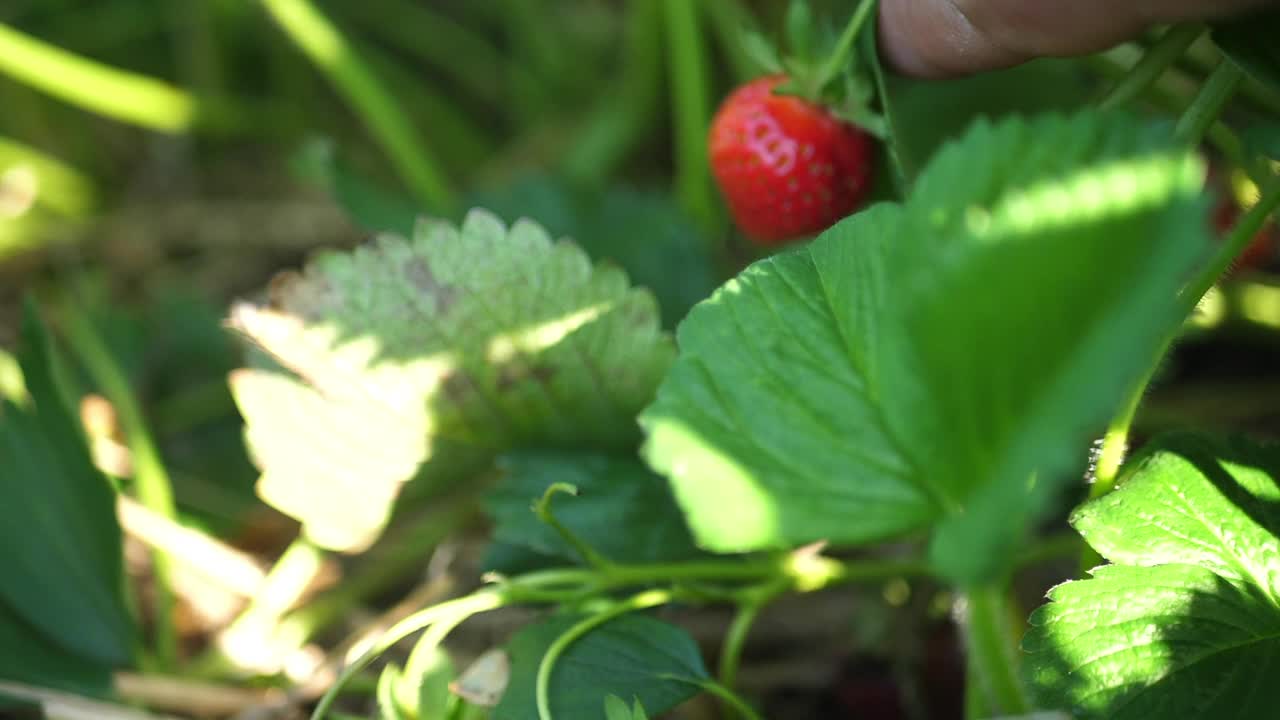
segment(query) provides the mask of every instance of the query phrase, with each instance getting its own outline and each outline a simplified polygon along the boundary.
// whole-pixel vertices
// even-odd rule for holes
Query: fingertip
[[[977,72],[1011,66],[1024,61],[1029,57],[994,42],[990,36],[974,24],[961,8],[969,4],[954,0],[882,0],[879,15],[880,53],[890,67],[903,74],[928,79],[939,79],[966,75]]]
[[[921,53],[918,44],[920,33],[918,25],[919,17],[915,13],[914,3],[903,0],[882,0],[879,10],[878,25],[879,52],[883,61],[893,70],[906,75],[924,78],[938,78],[947,75],[927,61]]]

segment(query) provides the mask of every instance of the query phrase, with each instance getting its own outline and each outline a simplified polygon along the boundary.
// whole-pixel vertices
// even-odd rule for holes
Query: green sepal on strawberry
[[[869,74],[850,60],[851,51],[875,4],[865,0],[839,38],[817,26],[803,1],[792,3],[786,25],[791,54],[781,58],[760,36],[748,36],[747,49],[769,74],[741,86],[725,99],[713,120],[709,138],[710,166],[736,223],[749,238],[763,245],[775,245],[817,234],[862,206],[869,192],[876,153],[875,138],[883,135],[884,120],[871,109],[875,86]]]

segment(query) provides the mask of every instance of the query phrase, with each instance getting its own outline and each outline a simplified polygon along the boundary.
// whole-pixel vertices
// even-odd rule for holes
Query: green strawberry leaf
[[[556,482],[567,482],[578,489],[577,497],[557,497],[552,510],[559,521],[604,556],[617,562],[634,563],[687,560],[700,555],[673,499],[668,484],[634,457],[584,453],[526,452],[506,456],[499,461],[505,477],[487,495],[486,506],[495,523],[494,538],[498,542],[525,546],[536,552],[571,560],[579,560],[572,548],[534,513],[531,506]]]
[[[1075,60],[1039,59],[1015,68],[942,81],[920,80],[881,71],[881,100],[886,110],[893,153],[898,157],[908,184],[914,181],[942,145],[958,136],[977,119],[1055,111],[1066,112],[1087,104],[1094,88]]]
[[[637,440],[634,414],[650,399],[673,354],[671,339],[659,329],[657,306],[649,293],[630,287],[621,270],[592,264],[581,250],[568,242],[554,243],[537,224],[521,220],[509,229],[490,214],[475,210],[459,228],[440,222],[420,222],[413,240],[387,235],[353,253],[324,255],[302,273],[277,277],[266,305],[242,303],[233,309],[230,324],[260,350],[254,367],[236,371],[231,378],[233,392],[247,423],[248,443],[262,470],[258,493],[270,504],[300,520],[315,543],[334,549],[358,552],[378,537],[402,484],[416,478],[434,484],[466,477],[509,448],[534,445],[626,450]]]
[[[719,552],[792,547],[819,539],[854,545],[938,526],[932,556],[937,570],[958,583],[978,582],[1003,570],[1011,546],[1076,465],[1084,447],[1180,320],[1176,293],[1192,266],[1209,248],[1199,163],[1168,137],[1124,116],[1078,115],[980,124],[934,159],[904,207],[879,205],[845,220],[811,244],[753,265],[693,311],[678,331],[681,354],[641,421],[648,433],[644,457],[670,480],[700,545]]]
[[[1280,697],[1273,680],[1280,667],[1280,537],[1280,445],[1260,445],[1238,438],[1222,440],[1183,434],[1164,437],[1128,465],[1119,489],[1078,509],[1071,521],[1093,548],[1113,563],[1094,569],[1090,579],[1066,583],[1049,591],[1050,602],[1033,613],[1023,644],[1028,672],[1043,707],[1058,707],[1078,718],[1160,718],[1170,720],[1217,717],[1270,717]]]
[[[0,600],[0,679],[63,689],[92,696],[106,696],[111,692],[113,666],[70,650],[52,636],[44,634],[2,600]],[[6,717],[4,704],[0,702],[0,717]]]
[[[642,614],[631,614],[609,621],[572,643],[555,663],[550,682],[550,708],[555,717],[574,718],[598,718],[605,698],[610,695],[634,698],[636,704],[656,714],[661,714],[699,693],[697,684],[710,679],[695,641],[680,628]],[[543,656],[552,643],[581,620],[582,616],[559,615],[523,628],[508,644],[512,659],[511,679],[506,692],[492,714],[492,720],[538,720],[535,702],[536,675]]]
[[[1220,50],[1256,81],[1280,91],[1280,46],[1276,41],[1276,33],[1280,25],[1280,10],[1265,10],[1217,24],[1212,28],[1212,39]]]
[[[0,576],[0,606],[7,608],[0,620],[0,675],[52,682],[73,688],[90,686],[99,691],[110,682],[104,675],[113,667],[130,664],[136,639],[133,621],[125,603],[121,535],[115,512],[115,493],[94,466],[77,420],[67,405],[58,377],[53,346],[33,306],[27,305],[23,328],[23,346],[19,357],[29,401],[20,404],[0,399],[0,498],[0,546],[5,548],[5,571]],[[66,682],[59,682],[55,668],[66,666]],[[34,633],[44,638],[39,643],[25,643]]]
[[[674,327],[693,305],[709,296],[720,280],[706,242],[690,217],[665,193],[616,186],[602,193],[574,194],[561,182],[549,176],[534,175],[499,189],[479,194],[474,199],[475,206],[488,208],[500,216],[510,218],[537,218],[554,237],[571,237],[594,261],[618,263],[635,284],[652,290],[659,302],[665,327]]]

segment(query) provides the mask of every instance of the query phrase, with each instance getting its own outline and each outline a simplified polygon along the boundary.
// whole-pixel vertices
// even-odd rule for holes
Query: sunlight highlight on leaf
[[[581,250],[568,242],[555,242],[536,224],[521,220],[509,228],[487,212],[473,211],[460,228],[438,221],[422,220],[412,241],[388,234],[351,253],[322,256],[301,273],[285,273],[271,283],[267,304],[237,304],[228,322],[256,348],[253,366],[233,373],[231,386],[248,426],[248,442],[263,473],[258,492],[272,505],[302,521],[309,537],[325,548],[360,551],[377,537],[403,484],[415,479],[430,487],[468,477],[506,449],[530,443],[575,443],[603,451],[628,449],[638,437],[633,415],[650,399],[673,354],[671,338],[661,330],[657,305],[649,292],[631,287],[621,270],[592,264]]]
[[[1078,509],[1072,522],[1093,548],[1113,563],[1092,569],[1090,579],[1065,583],[1049,591],[1050,602],[1033,613],[1022,647],[1028,654],[1028,673],[1044,707],[1058,707],[1083,720],[1102,718],[1116,720],[1268,717],[1278,700],[1274,678],[1280,663],[1280,490],[1275,478],[1280,469],[1280,447],[1237,438],[1219,439],[1180,433],[1159,439],[1131,463],[1117,490]]]
[[[1073,471],[1084,447],[1181,318],[1176,293],[1209,244],[1199,160],[1173,143],[1168,130],[1126,117],[1082,114],[978,123],[935,156],[904,205],[879,204],[842,221],[808,245],[755,263],[694,310],[677,331],[682,354],[641,420],[648,434],[645,459],[670,478],[700,544],[722,552],[788,547],[821,540],[854,545],[932,528],[931,562],[938,573],[962,586],[995,577],[1006,569],[1007,552]]]

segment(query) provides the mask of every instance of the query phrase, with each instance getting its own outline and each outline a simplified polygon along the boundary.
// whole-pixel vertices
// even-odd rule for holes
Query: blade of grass
[[[1171,65],[1186,52],[1199,36],[1205,32],[1204,26],[1196,23],[1188,23],[1176,26],[1167,31],[1155,45],[1141,56],[1140,60],[1122,77],[1099,104],[1099,108],[1116,108],[1127,104],[1144,94]]]
[[[417,199],[430,209],[448,213],[456,203],[454,192],[431,152],[421,140],[393,96],[356,53],[337,27],[308,0],[262,0],[277,23],[343,95],[387,154],[390,161]]]
[[[379,48],[361,43],[358,47],[361,54],[369,60],[372,67],[393,86],[416,88],[403,100],[405,108],[412,117],[427,119],[433,133],[449,139],[448,143],[441,146],[439,153],[443,164],[464,171],[472,170],[495,152],[495,142],[483,132],[481,124],[473,121],[456,101],[430,86],[411,69],[400,62],[399,58]]]
[[[514,74],[528,73],[528,69],[517,63],[510,63],[500,50],[484,35],[425,4],[402,0],[384,0],[379,3],[343,3],[339,5],[342,15],[365,27],[388,45],[420,60],[425,65],[443,73],[478,99],[494,105],[501,105],[504,98],[502,78],[508,70]],[[430,36],[431,42],[424,42],[422,38]]]
[[[170,4],[168,10],[173,28],[172,41],[174,55],[183,77],[202,96],[214,97],[224,95],[225,78],[223,72],[219,44],[209,6],[206,0],[182,0]]]
[[[584,66],[574,67],[567,57],[563,27],[557,27],[554,14],[548,11],[544,0],[507,0],[493,4],[503,8],[507,40],[511,48],[509,63],[513,93],[522,117],[538,117],[555,108],[556,92],[566,86],[570,73],[584,72]]]
[[[643,136],[656,109],[661,91],[662,73],[662,34],[663,18],[661,5],[650,0],[631,0],[627,5],[625,46],[621,66],[622,73],[616,92],[609,95],[595,108],[574,142],[566,149],[562,166],[567,177],[581,185],[598,185],[616,169]]]
[[[721,215],[711,182],[706,137],[710,121],[710,92],[704,45],[696,4],[683,0],[664,0],[668,44],[672,110],[675,133],[676,194],[685,208],[711,237],[721,224]]]
[[[67,339],[89,375],[115,409],[132,457],[136,492],[140,503],[154,514],[169,521],[176,521],[176,508],[169,475],[126,375],[97,333],[89,319],[71,300],[62,304],[62,314]],[[154,617],[156,657],[162,669],[174,669],[178,658],[178,643],[174,614],[174,596],[172,587],[173,560],[166,551],[156,550],[152,553],[155,584],[155,604]]]
[[[200,98],[156,79],[118,69],[72,53],[0,23],[0,71],[40,91],[83,109],[120,121],[164,132],[178,133],[197,129],[219,131],[232,130],[238,124],[238,112],[227,102]]]
[[[1231,99],[1244,77],[1243,71],[1231,60],[1224,59],[1208,78],[1195,99],[1179,120],[1175,129],[1175,137],[1191,145],[1196,145],[1201,142]]]
[[[38,180],[39,193],[36,202],[64,216],[79,217],[89,212],[96,204],[96,190],[91,180],[80,171],[44,152],[0,135],[0,172],[17,165],[25,165],[31,168]]]

